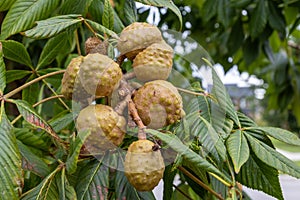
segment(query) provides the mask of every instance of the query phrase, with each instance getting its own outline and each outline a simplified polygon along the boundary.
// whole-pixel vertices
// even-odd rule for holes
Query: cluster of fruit
[[[182,107],[182,99],[176,88],[170,82],[166,81],[172,69],[173,61],[173,50],[164,40],[159,29],[151,24],[137,22],[128,26],[122,31],[118,40],[117,48],[120,52],[122,56],[132,61],[133,70],[136,77],[143,85],[134,92],[131,100],[134,104],[138,115],[145,126],[154,129],[159,129],[176,122],[185,114]],[[88,50],[89,54],[75,58],[69,64],[62,80],[62,94],[68,99],[92,97],[98,98],[112,95],[113,91],[119,90],[120,83],[124,78],[120,66],[113,60],[107,56],[92,50]],[[91,154],[98,154],[108,150],[112,149],[121,144],[126,133],[126,121],[124,116],[119,115],[111,106],[100,104],[89,105],[81,110],[76,121],[76,127],[79,132],[87,129],[91,131],[91,135],[87,138],[84,144]],[[139,191],[148,191],[153,189],[159,182],[163,176],[164,168],[164,161],[160,151],[152,147],[156,145],[152,141],[140,138],[129,146],[125,159],[124,166],[125,174],[131,184]]]

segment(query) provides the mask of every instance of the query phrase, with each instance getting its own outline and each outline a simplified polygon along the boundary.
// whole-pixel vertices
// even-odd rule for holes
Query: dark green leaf
[[[65,173],[65,169],[61,169],[63,170],[55,176],[55,179],[58,191],[59,191],[59,199],[62,200],[75,200],[77,199],[75,190],[73,186],[72,187],[68,181],[67,177]]]
[[[8,10],[13,4],[16,0],[1,0],[0,3],[0,12]]]
[[[103,199],[107,199],[109,184],[109,169],[107,166],[100,164],[102,163],[97,160],[95,160],[90,162],[84,167],[83,167],[79,174],[78,181],[76,185],[77,196],[78,200]]]
[[[268,10],[267,1],[261,0],[259,0],[253,12],[252,14],[251,12],[249,27],[250,25],[250,34],[252,38],[255,38],[259,36],[259,35],[264,29],[267,23],[268,14]]]
[[[226,142],[226,147],[227,145],[228,152],[232,160],[234,167],[236,173],[239,173],[241,166],[248,160],[249,156],[249,147],[246,139],[243,132],[239,130],[238,130],[233,133],[232,132]]]
[[[38,96],[40,95],[38,95],[39,93],[35,91],[39,91],[40,89],[39,85],[41,84],[39,83],[35,83],[33,84],[32,84],[24,89],[23,88],[22,95],[22,99],[26,101],[30,104],[32,105],[38,101]],[[27,80],[25,81],[28,82],[34,79],[35,77],[36,79],[36,74],[31,74]]]
[[[245,134],[250,145],[252,150],[259,159],[266,164],[279,170],[283,173],[284,173],[288,174],[297,178],[300,178],[300,167],[295,164],[295,163],[278,152],[266,144],[260,141],[248,134]]]
[[[75,137],[73,137],[70,143],[70,150],[66,163],[66,170],[67,170],[69,174],[74,174],[77,168],[78,157],[83,144],[86,139],[90,134],[90,132],[88,131],[80,131],[75,139]]]
[[[172,165],[167,165],[165,169],[163,179],[164,184],[163,189],[163,200],[170,200],[172,196],[173,192],[173,185],[175,176],[177,173],[177,171],[176,170],[172,170]]]
[[[218,20],[225,26],[223,27],[227,27],[229,25],[230,17],[230,11],[231,7],[228,5],[230,5],[230,1],[228,0],[219,0],[218,3]]]
[[[166,0],[135,0],[138,2],[148,5],[159,7],[166,7],[173,11],[177,16],[179,20],[180,24],[180,31],[182,28],[182,16],[180,11],[176,5],[174,4],[172,0],[164,1]]]
[[[50,146],[47,141],[47,137],[46,133],[42,131],[38,132],[39,131],[34,132],[33,130],[26,128],[15,128],[14,130],[17,140],[21,141],[22,143],[26,145],[34,148],[43,150],[44,151],[48,151],[50,147]]]
[[[280,128],[272,127],[249,127],[245,130],[254,130],[261,131],[270,136],[276,139],[286,143],[288,144],[300,146],[300,141],[299,137],[295,134],[286,130]]]
[[[25,36],[37,39],[49,38],[55,36],[64,31],[67,29],[69,30],[72,29],[82,22],[82,19],[79,19],[80,15],[70,14],[72,15],[65,15],[52,17],[45,20],[35,22],[38,24],[34,28],[27,31],[25,32]]]
[[[243,52],[244,58],[245,63],[247,66],[254,62],[257,57],[259,56],[260,48],[259,41],[257,40],[252,40],[249,36],[244,43],[242,48]]]
[[[101,33],[109,35],[113,37],[116,37],[117,39],[117,34],[114,32],[108,29],[100,24],[87,19],[86,18],[87,23],[91,26],[97,31],[101,32]]]
[[[90,5],[93,0],[66,0],[62,5],[61,10],[60,8],[60,13],[64,15],[69,14],[78,14],[85,15],[87,12]]]
[[[15,200],[19,199],[19,195],[22,190],[22,185],[23,181],[21,163],[21,156],[18,147],[17,147],[15,135],[13,134],[12,127],[5,113],[3,103],[0,109],[0,144],[1,148],[0,155],[0,183],[1,199],[10,199]]]
[[[241,18],[238,18],[234,25],[232,26],[230,34],[227,42],[229,54],[233,54],[242,46],[244,39],[244,35],[243,24]]]
[[[12,40],[8,40],[6,41],[2,41],[3,53],[4,57],[10,60],[32,67],[32,65],[30,57],[26,49],[23,44],[20,43]]]
[[[20,150],[21,154],[23,158],[22,161],[22,165],[24,170],[30,171],[43,178],[45,177],[51,172],[49,166],[39,157],[35,154],[25,145],[22,142],[18,141],[17,140],[18,147]]]
[[[63,111],[56,116],[50,120],[48,122],[55,132],[59,132],[60,131],[67,126],[72,122],[74,121],[74,114],[69,112],[70,111]]]
[[[44,130],[53,136],[55,132],[53,130],[49,124],[40,116],[36,113],[36,112],[32,107],[32,106],[25,101],[23,100],[13,100],[13,101],[16,105],[20,113],[24,118],[24,119],[35,127],[40,128]]]
[[[60,169],[61,168],[56,168],[56,170],[55,170],[45,178],[44,178],[42,182],[37,185],[37,186],[23,194],[21,199],[24,200],[50,200],[59,199],[59,194],[58,187],[62,187],[56,185],[55,178],[56,175]]]
[[[102,16],[102,22],[103,26],[104,26],[109,29],[112,30],[114,26],[114,11],[111,5],[109,0],[104,0],[104,12]]]
[[[71,34],[64,32],[48,40],[48,41],[44,47],[39,59],[38,63],[37,68],[38,69],[47,65],[54,61],[57,56],[65,51],[66,49],[72,41],[71,36]]]
[[[251,153],[249,158],[247,162],[242,166],[239,174],[237,175],[236,180],[240,182],[242,184],[253,189],[256,189],[264,192],[279,199],[283,199],[281,188],[279,183],[278,170],[265,164],[254,155]]]
[[[219,7],[215,5],[218,5],[218,0],[208,0],[210,1],[205,1],[203,8],[204,13],[203,14],[203,18],[205,22],[207,22],[217,14],[217,8]]]
[[[27,75],[31,74],[32,73],[31,71],[23,70],[10,70],[6,72],[6,77],[7,83],[14,82],[12,81],[18,80],[23,78]]]
[[[58,6],[61,3],[60,0],[17,0],[12,6],[8,12],[2,24],[1,31],[2,29],[1,35],[1,39],[5,39],[11,35],[15,34],[28,29],[32,27],[34,24],[34,22],[43,19],[47,18]]]
[[[6,86],[7,81],[6,74],[6,68],[3,57],[2,47],[2,43],[0,41],[0,95],[3,95],[3,92]]]
[[[92,18],[90,18],[94,21],[98,23],[102,23],[102,17],[104,10],[104,4],[103,0],[93,0],[90,6],[89,7],[89,14],[90,14]]]
[[[230,182],[230,180],[226,175],[221,172],[213,165],[196,153],[183,144],[176,135],[166,134],[159,132],[155,130],[148,129],[145,131],[157,137],[167,144],[173,149],[177,152],[181,154],[186,160],[190,162],[196,166],[200,168],[202,168],[217,175],[222,178],[226,181]]]
[[[126,24],[130,24],[137,21],[137,12],[135,2],[132,0],[127,0],[126,2],[125,0],[124,12],[124,16]]]
[[[114,29],[113,29],[116,33],[120,33],[124,28],[125,27],[123,23],[118,14],[119,13],[116,13],[115,9],[114,11]]]
[[[279,8],[277,3],[273,1],[268,1],[268,2],[270,13],[268,17],[268,20],[271,27],[276,30],[280,32],[281,32],[284,36],[286,31],[285,28],[286,26],[285,19]]]

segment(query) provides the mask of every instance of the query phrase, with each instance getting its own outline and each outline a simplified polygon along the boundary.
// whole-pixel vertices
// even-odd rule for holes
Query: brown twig
[[[173,183],[173,187],[177,190],[188,199],[190,200],[194,200],[192,198],[187,195],[187,194],[174,184]]]
[[[128,102],[128,109],[133,119],[137,125],[139,129],[138,136],[139,139],[141,140],[146,139],[146,135],[145,131],[146,127],[143,123],[141,119],[138,114],[137,110],[133,101],[132,100],[131,98]]]
[[[200,180],[196,177],[183,167],[179,166],[178,169],[194,181],[199,185],[211,193],[217,198],[220,200],[224,200],[224,199],[220,194],[216,192]]]

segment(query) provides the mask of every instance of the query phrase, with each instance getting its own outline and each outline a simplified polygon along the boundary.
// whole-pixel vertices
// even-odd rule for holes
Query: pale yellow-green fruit
[[[151,45],[139,53],[138,53],[133,61],[133,69],[136,76],[138,80],[145,82],[155,80],[166,80],[169,76],[170,73],[172,69],[173,61],[173,49],[164,41],[162,41],[158,43],[155,43]]]
[[[107,150],[110,150],[121,144],[123,140],[125,135],[125,131],[126,121],[124,117],[120,116],[109,106],[100,104],[91,105],[81,110],[78,116],[76,123],[76,127],[78,131],[88,130],[92,132],[85,141],[84,144],[86,148],[92,155],[101,154]]]
[[[82,63],[84,57],[83,56],[79,56],[72,59],[67,67],[62,79],[62,84],[61,93],[63,94],[66,99],[72,99],[78,101],[86,99],[92,96],[88,94],[82,86],[82,85],[78,78],[78,73],[80,68],[80,64]]]
[[[174,86],[169,82],[162,80],[151,81],[146,83],[140,88],[138,90],[135,94],[133,100],[137,109],[139,115],[144,124],[149,128],[158,129],[163,127],[174,123],[181,119],[181,117],[185,115],[183,108],[181,95],[178,92],[175,86]]]
[[[125,174],[130,183],[139,191],[149,191],[153,190],[155,186],[157,186],[160,180],[162,179],[165,167],[163,159],[161,155],[160,150],[153,151],[152,147],[154,146],[154,143],[148,140],[140,140],[133,142],[129,147],[125,159],[124,166]]]
[[[119,86],[119,82],[122,77],[122,72],[119,65],[107,56],[98,53],[88,54],[88,55],[84,57],[83,61],[80,66],[79,75],[80,80],[83,86],[88,93],[97,97],[101,97],[108,96]]]
[[[121,55],[125,55],[128,58],[132,60],[138,53],[152,44],[160,41],[163,40],[160,30],[155,26],[147,23],[141,22],[134,22],[128,26],[123,29],[120,35],[119,40],[117,45],[117,49],[120,51]]]

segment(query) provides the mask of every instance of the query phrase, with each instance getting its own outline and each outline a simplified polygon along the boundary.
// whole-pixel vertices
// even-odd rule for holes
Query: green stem
[[[179,165],[178,169],[194,181],[199,185],[208,191],[212,194],[217,198],[220,200],[224,200],[224,199],[220,194],[216,192],[211,188],[204,183],[192,174],[187,170],[184,168],[180,166]]]
[[[57,71],[50,73],[46,74],[30,81],[21,86],[6,94],[1,98],[3,99],[7,99],[11,97],[24,89],[35,83],[48,77],[55,76],[53,75],[61,74],[65,72],[65,70],[59,70],[61,71]]]

